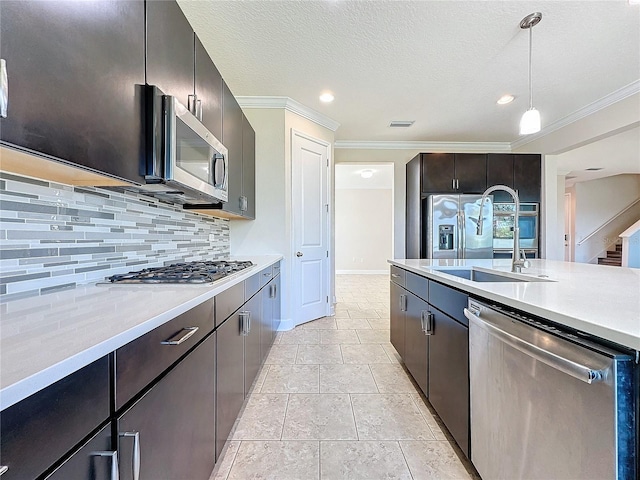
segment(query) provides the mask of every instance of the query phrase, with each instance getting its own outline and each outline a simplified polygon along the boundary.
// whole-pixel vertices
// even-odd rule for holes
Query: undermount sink
[[[489,271],[472,267],[473,268],[443,269],[434,269],[434,271],[477,282],[551,282],[552,280],[539,276],[535,277],[522,274],[516,274],[505,272]]]

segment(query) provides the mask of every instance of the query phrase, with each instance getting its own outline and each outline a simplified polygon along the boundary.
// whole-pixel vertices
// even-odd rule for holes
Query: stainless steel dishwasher
[[[632,356],[595,343],[575,333],[558,329],[551,324],[470,299],[464,315],[469,319],[471,448],[471,459],[483,480],[548,479],[636,479],[635,450],[636,419],[635,408],[634,361]]]

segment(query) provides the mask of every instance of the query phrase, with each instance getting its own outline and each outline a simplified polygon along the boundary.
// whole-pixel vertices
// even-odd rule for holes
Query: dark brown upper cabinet
[[[537,154],[489,154],[487,168],[487,185],[490,186],[500,184],[508,186],[516,190],[521,202],[530,202],[539,203],[541,198],[541,155]],[[501,191],[495,191],[493,194],[495,202],[513,202],[512,198],[508,193]]]
[[[2,142],[137,183],[143,183],[140,167],[144,153],[142,116],[145,73],[144,1],[140,0],[124,1],[102,0],[90,2],[60,1],[1,1],[0,27],[2,38],[0,56],[6,60],[9,89],[8,116],[0,121],[0,138]]]
[[[460,154],[446,153],[424,153],[422,157],[422,193],[426,195],[442,193],[482,193],[486,188],[486,178],[487,158],[486,154],[470,154],[464,153]]]
[[[255,218],[255,131],[243,113],[242,120],[243,150],[242,158],[243,160],[242,164],[243,168],[242,175],[242,193],[241,197],[242,211],[242,216],[253,219]]]
[[[201,121],[209,131],[213,133],[218,140],[222,141],[222,98],[223,82],[222,77],[197,36],[195,38],[195,93],[197,101],[202,112],[201,117]]]
[[[194,93],[195,38],[193,30],[177,3],[173,1],[146,1],[146,29],[147,35],[146,58],[146,84],[157,86],[164,94],[174,96],[179,102],[188,107],[189,99]]]
[[[231,214],[242,215],[241,205],[242,189],[242,149],[243,145],[242,124],[243,114],[241,108],[230,90],[226,84],[223,85],[223,123],[222,142],[228,150],[229,185],[228,192],[228,199],[227,203],[223,205],[223,209]]]

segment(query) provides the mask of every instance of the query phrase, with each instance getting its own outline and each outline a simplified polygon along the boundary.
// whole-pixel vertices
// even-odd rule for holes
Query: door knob
[[[302,257],[303,255],[303,253],[298,251],[296,254],[297,257]]]

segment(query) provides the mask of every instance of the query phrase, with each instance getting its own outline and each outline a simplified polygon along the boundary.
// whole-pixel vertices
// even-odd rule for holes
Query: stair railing
[[[614,221],[620,216],[632,208],[640,202],[640,198],[638,198],[625,207],[589,234],[576,243],[576,246],[580,246],[597,234],[604,228]]]

